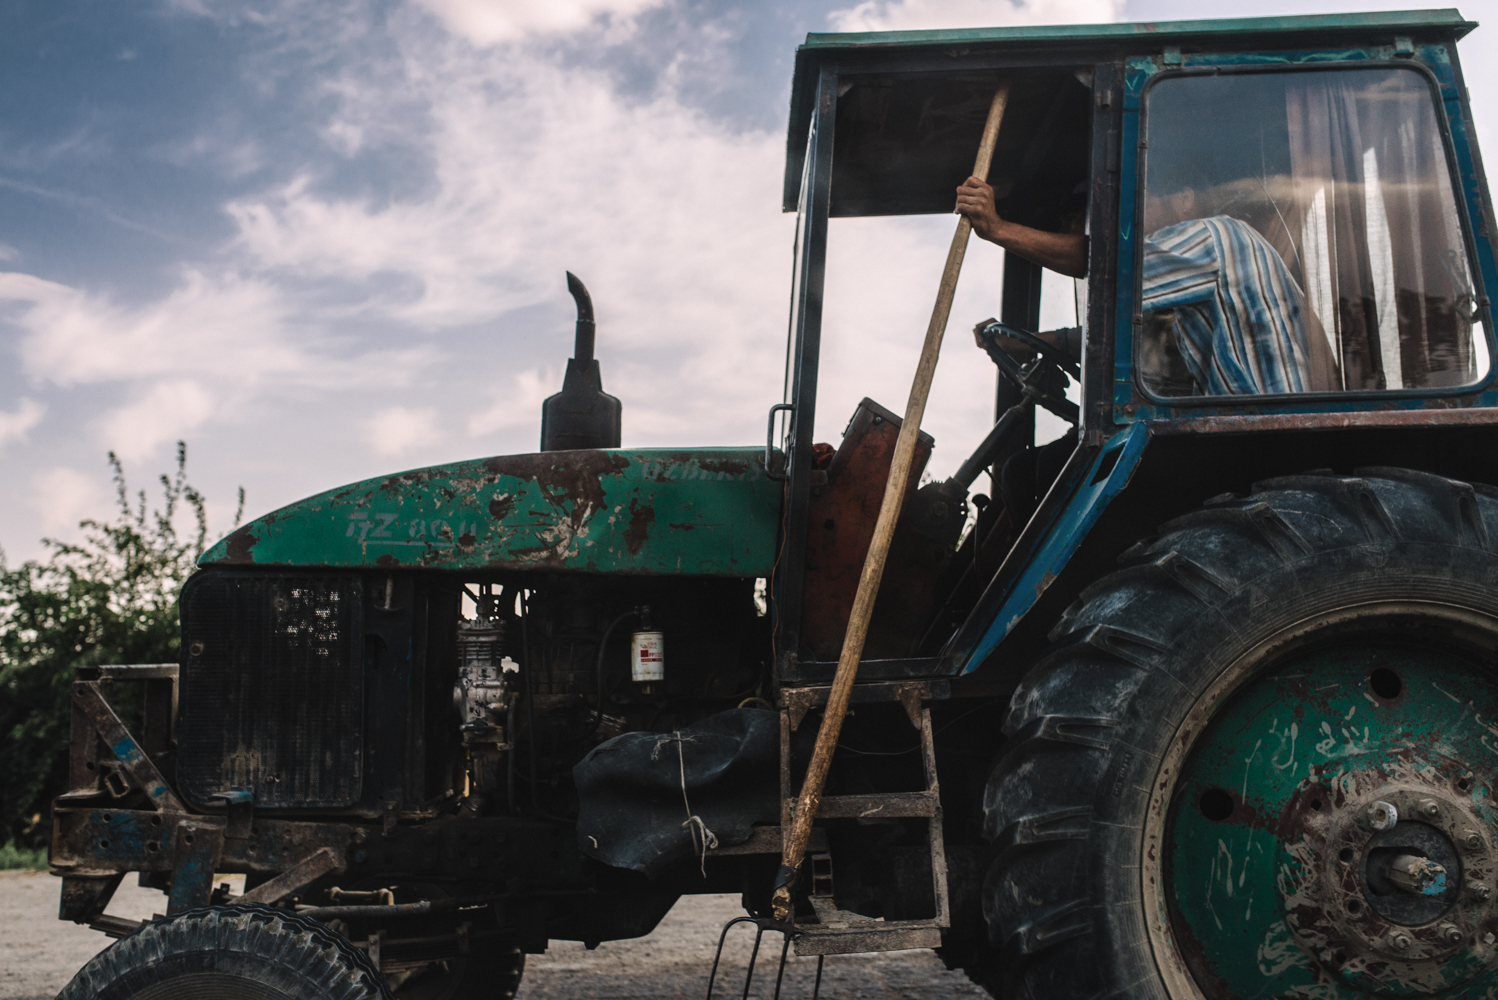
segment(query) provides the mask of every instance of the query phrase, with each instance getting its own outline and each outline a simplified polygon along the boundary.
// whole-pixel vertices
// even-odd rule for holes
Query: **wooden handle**
[[[806,849],[867,636],[869,622],[910,475],[914,451],[971,230],[970,219],[962,217],[953,236],[894,453],[878,519],[861,574],[836,673],[788,835],[784,840],[782,865],[773,896],[774,917],[783,923],[789,919],[792,889]],[[1001,83],[992,101],[972,174],[986,179],[1010,90],[1009,81]]]

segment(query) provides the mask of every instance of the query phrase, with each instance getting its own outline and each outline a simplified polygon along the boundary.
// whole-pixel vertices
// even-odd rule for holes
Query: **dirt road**
[[[703,997],[718,932],[725,920],[741,914],[736,896],[684,897],[652,934],[639,940],[607,943],[590,952],[573,942],[555,942],[546,955],[529,956],[519,1000],[688,1000]],[[56,920],[58,881],[45,873],[0,871],[0,1000],[51,1000],[73,974],[109,941],[97,932]],[[939,1000],[987,997],[960,974],[947,972],[931,952],[904,952],[883,956],[828,958],[820,996],[834,1000]],[[109,907],[109,913],[140,920],[164,909],[165,897],[159,892],[140,889],[128,878]],[[741,926],[723,963],[728,979],[715,990],[715,996],[739,998],[752,935]],[[791,959],[782,996],[792,1000],[810,997],[815,959]],[[752,996],[769,998],[773,985],[774,963],[762,961]],[[767,936],[766,940],[778,956],[778,936]]]

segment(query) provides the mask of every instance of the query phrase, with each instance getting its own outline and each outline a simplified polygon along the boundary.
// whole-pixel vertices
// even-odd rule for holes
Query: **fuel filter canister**
[[[632,634],[631,677],[635,683],[648,683],[664,681],[664,634],[658,631],[637,631]]]

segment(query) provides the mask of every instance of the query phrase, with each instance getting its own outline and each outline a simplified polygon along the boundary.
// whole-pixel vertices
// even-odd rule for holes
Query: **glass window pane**
[[[1155,395],[1174,396],[1433,388],[1466,385],[1487,374],[1488,357],[1431,90],[1420,73],[1395,67],[1369,69],[1176,77],[1160,81],[1148,95],[1141,301],[1144,320],[1139,356],[1142,381]]]

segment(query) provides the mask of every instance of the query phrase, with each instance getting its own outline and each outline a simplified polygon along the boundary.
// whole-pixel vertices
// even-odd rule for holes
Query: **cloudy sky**
[[[245,486],[252,516],[344,481],[451,460],[535,449],[541,399],[558,389],[573,330],[563,271],[575,270],[594,293],[605,387],[623,399],[625,446],[755,444],[781,385],[793,225],[778,209],[792,52],[806,32],[1228,16],[1245,8],[1222,0],[673,0],[4,0],[0,41],[0,352],[0,544],[11,562],[38,555],[41,536],[70,537],[79,518],[109,512],[108,450],[117,451],[137,486],[169,468],[175,440],[189,442],[191,476],[208,496],[216,529],[227,529],[236,486]],[[867,394],[900,411],[953,222],[948,216],[833,223],[819,437],[834,441],[859,398]],[[937,437],[936,472],[951,471],[991,420],[992,371],[965,335],[949,337],[927,425]],[[1481,134],[1492,158],[1498,122],[1498,22],[1475,32],[1462,49]],[[970,252],[952,321],[955,330],[996,311],[1001,254],[984,243]],[[1372,0],[1258,0],[1255,15],[1409,7]],[[1047,320],[1070,322],[1069,287],[1048,284]],[[1465,3],[1467,16],[1498,15],[1498,2]]]

